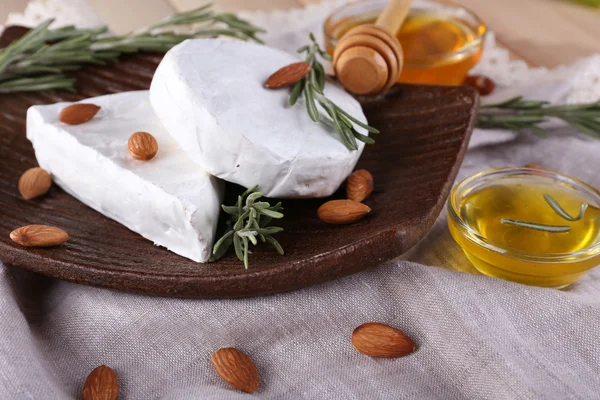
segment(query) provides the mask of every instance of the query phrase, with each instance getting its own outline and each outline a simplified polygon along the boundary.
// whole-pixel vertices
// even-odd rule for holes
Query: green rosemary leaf
[[[363,128],[369,132],[372,133],[377,134],[381,132],[375,128],[368,125],[355,118],[351,115],[342,109],[334,103],[332,103],[332,104],[340,114],[341,114],[357,125]]]
[[[374,144],[375,142],[375,140],[354,130],[353,131],[354,137],[359,140],[367,144]]]
[[[252,193],[257,191],[259,187],[259,185],[254,185],[253,187],[249,188],[240,195],[240,198],[244,198]]]
[[[309,51],[309,47],[310,46],[307,45],[303,46],[297,49],[298,54],[299,53],[302,53],[308,51]]]
[[[222,210],[228,214],[233,215],[239,215],[239,210],[237,206],[231,206],[221,205]]]
[[[303,92],[304,87],[305,83],[305,79],[302,79],[302,80],[298,82],[294,85],[290,94],[289,101],[289,105],[291,106],[295,105],[298,99]]]
[[[249,251],[249,245],[248,240],[246,237],[242,237],[243,247],[243,261],[245,269],[248,269],[249,265],[249,259],[248,261]]]
[[[341,125],[343,134],[347,139],[348,142],[350,142],[351,147],[349,147],[353,150],[357,150],[358,148],[358,144],[356,140],[356,138],[354,134],[354,129],[349,127],[346,125],[342,123]]]
[[[283,228],[279,227],[272,226],[272,227],[261,228],[257,229],[256,230],[257,233],[263,235],[271,235],[282,232],[283,230]]]
[[[315,104],[314,96],[313,92],[310,87],[310,83],[308,81],[305,83],[304,94],[307,112],[310,117],[314,122],[318,122],[319,118],[319,114]]]
[[[332,110],[328,107],[327,109],[332,111],[328,114],[330,115],[339,134],[342,141],[347,148],[353,150],[356,148],[355,144],[350,138],[347,133],[347,126],[343,125],[340,121],[338,114],[336,114],[334,110]]]
[[[258,243],[256,238],[257,232],[253,230],[248,230],[244,229],[237,232],[235,233],[238,235],[243,238],[247,238],[253,245],[257,245]]]
[[[284,215],[282,213],[268,209],[258,209],[257,211],[258,213],[272,218],[279,219],[283,218]]]
[[[244,221],[250,216],[250,210],[245,207],[243,207],[243,212],[236,217],[238,218],[233,227],[233,229],[237,231],[238,230],[242,229],[244,225]]]
[[[267,236],[266,239],[276,250],[280,255],[284,255],[284,251],[282,247],[278,241],[270,236]]]
[[[521,227],[531,229],[547,232],[556,233],[560,233],[569,232],[572,228],[569,226],[557,226],[541,224],[525,221],[517,220],[502,218],[500,223],[507,225],[512,225]]]
[[[326,75],[323,67],[321,63],[314,63],[314,69],[310,71],[315,75],[315,79],[317,83],[317,87],[322,94],[324,89],[325,88],[326,80]]]
[[[258,209],[262,209],[269,208],[271,207],[270,203],[266,202],[254,202],[253,205],[254,208]]]
[[[579,214],[575,217],[573,217],[567,213],[564,209],[558,202],[558,201],[548,194],[544,194],[544,198],[550,206],[558,215],[567,220],[573,222],[579,221],[583,218],[588,207],[585,203],[581,205]]]
[[[213,250],[213,254],[216,254],[219,247],[229,238],[234,234],[234,230],[230,230],[217,241],[214,246]]]
[[[240,236],[234,233],[233,237],[233,241],[235,253],[237,257],[240,261],[244,261],[244,252],[242,246],[242,241]]]
[[[246,199],[246,205],[247,207],[251,207],[255,201],[261,197],[262,197],[262,193],[260,192],[254,192],[250,194],[249,194]]]
[[[234,231],[230,230],[222,237],[215,244],[213,248],[213,255],[209,261],[215,261],[223,257],[232,243],[233,239]]]
[[[73,80],[62,75],[58,76],[54,75],[55,76],[50,76],[35,78],[22,78],[11,81],[8,81],[0,83],[0,93],[11,93],[15,91],[15,88],[18,88],[18,91],[26,92],[33,91],[56,90],[60,89],[70,91],[74,91],[74,82]]]

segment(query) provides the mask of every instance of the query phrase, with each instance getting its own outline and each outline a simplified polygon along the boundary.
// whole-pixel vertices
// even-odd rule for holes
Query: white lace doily
[[[495,101],[517,95],[560,103],[576,103],[597,101],[600,97],[600,55],[594,55],[576,62],[568,66],[563,66],[552,69],[544,68],[531,68],[525,62],[518,60],[511,60],[508,51],[496,45],[494,34],[490,33],[487,38],[482,59],[473,72],[486,75],[494,79],[499,88],[494,95],[483,99],[484,102]],[[350,1],[348,0],[329,0],[302,8],[269,12],[240,12],[240,16],[267,30],[264,39],[266,44],[292,52],[297,48],[306,43],[308,32],[314,32],[318,39],[323,41],[322,24],[325,17],[336,8]],[[75,25],[81,27],[96,27],[103,24],[86,0],[32,0],[22,14],[11,13],[6,23],[33,26],[46,19],[55,18],[54,26]]]

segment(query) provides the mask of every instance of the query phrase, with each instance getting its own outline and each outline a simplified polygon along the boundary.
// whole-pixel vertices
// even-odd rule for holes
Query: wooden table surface
[[[564,64],[600,51],[600,10],[573,4],[570,0],[456,0],[477,13],[497,35],[500,41],[517,54],[532,64],[550,66]],[[88,0],[103,20],[116,32],[123,33],[129,30],[146,25],[178,10],[190,9],[206,2],[206,0]],[[257,10],[286,9],[303,5],[317,0],[213,0],[217,7],[227,10]],[[4,21],[9,11],[23,11],[27,0],[0,0],[0,21]]]

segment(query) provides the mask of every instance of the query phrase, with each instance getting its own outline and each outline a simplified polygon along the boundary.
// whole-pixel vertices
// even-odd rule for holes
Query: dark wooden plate
[[[329,226],[317,220],[316,211],[322,200],[284,201],[285,217],[280,224],[286,231],[276,236],[286,251],[286,256],[279,256],[268,247],[260,247],[251,255],[251,265],[248,271],[233,255],[212,264],[198,264],[156,246],[135,233],[94,211],[56,187],[45,197],[32,201],[21,199],[17,187],[18,179],[24,170],[37,165],[32,147],[25,137],[26,110],[31,105],[77,100],[109,93],[148,88],[154,71],[162,56],[156,54],[144,54],[128,58],[115,65],[88,68],[76,74],[80,85],[79,93],[21,93],[0,96],[0,258],[5,262],[52,277],[78,283],[156,295],[198,298],[252,296],[287,291],[338,278],[371,267],[401,255],[425,235],[442,209],[465,153],[478,106],[478,95],[469,87],[398,86],[382,98],[361,100],[370,123],[382,131],[375,144],[366,149],[357,167],[371,171],[376,181],[376,191],[366,203],[374,210],[368,218],[350,226]],[[9,233],[17,227],[34,223],[58,226],[69,232],[71,239],[62,247],[44,249],[30,249],[19,246],[9,239]],[[14,27],[6,30],[0,40],[1,46],[22,35],[24,30]]]

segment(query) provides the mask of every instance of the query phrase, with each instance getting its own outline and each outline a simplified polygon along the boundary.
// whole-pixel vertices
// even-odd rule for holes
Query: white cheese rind
[[[277,69],[299,60],[293,55],[254,43],[214,39],[197,39],[186,41],[170,50],[159,66],[152,81],[150,98],[155,111],[172,136],[186,151],[189,157],[215,176],[247,187],[258,184],[264,194],[270,197],[289,198],[325,197],[331,195],[352,171],[364,147],[364,143],[359,142],[359,151],[348,150],[341,141],[330,120],[325,118],[317,124],[309,118],[303,100],[290,109],[288,105],[289,89],[269,90],[263,87],[264,82]],[[336,84],[329,82],[325,94],[339,106],[361,121],[367,122],[359,103]]]
[[[154,113],[150,104],[148,91],[138,91],[96,97],[82,101],[98,105],[102,108],[91,121],[78,125],[66,125],[57,119],[60,110],[72,103],[60,103],[42,106],[32,106],[27,113],[27,137],[32,142],[39,165],[50,173],[57,184],[67,192],[92,208],[122,224],[158,245],[163,246],[180,255],[198,262],[206,262],[210,257],[223,194],[223,182],[209,175],[187,157],[185,153],[170,136]],[[151,161],[137,161],[128,154],[127,143],[130,135],[137,131],[149,132],[156,138],[159,148],[157,155]]]

